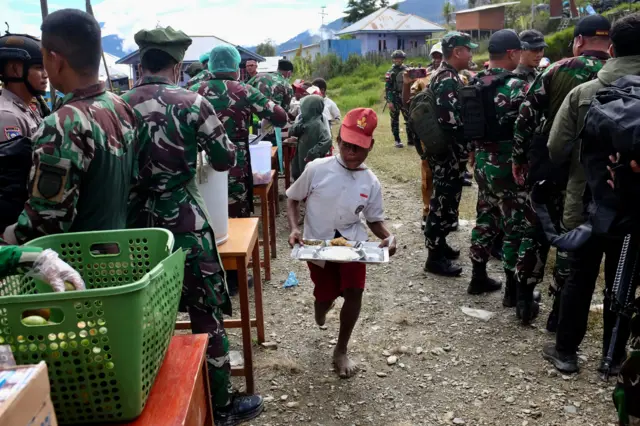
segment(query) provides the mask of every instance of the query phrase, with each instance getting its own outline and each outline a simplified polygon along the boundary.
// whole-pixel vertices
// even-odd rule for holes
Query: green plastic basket
[[[30,241],[27,245],[52,249],[82,274],[87,286],[87,291],[53,293],[49,286],[26,276],[12,276],[0,283],[0,344],[9,344],[18,364],[34,364],[44,360],[48,364],[52,399],[58,419],[62,424],[82,424],[132,420],[141,414],[174,330],[184,273],[185,251],[179,250],[172,254],[173,235],[163,228],[62,234],[49,236]],[[49,325],[28,327],[21,322],[24,311],[46,309],[50,310]]]

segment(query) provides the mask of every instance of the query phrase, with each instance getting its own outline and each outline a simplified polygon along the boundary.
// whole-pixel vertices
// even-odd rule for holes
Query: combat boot
[[[505,269],[506,281],[505,290],[502,305],[507,308],[511,308],[516,307],[517,303],[517,290],[516,285],[515,272]]]
[[[434,249],[429,250],[428,258],[425,264],[424,271],[443,276],[452,277],[458,277],[462,272],[462,267],[452,262],[445,255],[442,246],[439,246]]]
[[[516,315],[523,325],[530,325],[538,315],[540,310],[539,305],[540,297],[540,293],[534,291],[534,286],[526,284],[526,280],[516,279],[517,293],[517,298]]]
[[[443,244],[442,250],[445,257],[446,258],[450,260],[455,260],[459,258],[460,256],[460,250],[452,248],[446,241]]]
[[[468,294],[475,295],[498,291],[503,287],[501,283],[489,277],[486,269],[487,263],[472,261],[473,267],[472,278],[467,290]]]

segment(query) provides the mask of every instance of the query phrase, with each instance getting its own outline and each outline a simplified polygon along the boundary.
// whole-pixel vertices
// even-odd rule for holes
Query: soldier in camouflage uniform
[[[463,86],[458,74],[467,67],[472,57],[471,49],[477,48],[476,44],[472,43],[469,35],[458,32],[451,32],[446,34],[442,41],[444,61],[432,77],[431,86],[436,97],[438,121],[451,140],[451,147],[447,154],[439,156],[429,156],[427,159],[433,174],[434,189],[425,231],[426,246],[429,252],[424,271],[447,276],[458,276],[463,271],[460,266],[452,264],[451,260],[459,258],[460,252],[447,245],[446,238],[457,219],[458,210],[462,191],[461,164],[467,159],[472,146],[463,140],[458,91]]]
[[[75,9],[63,9],[48,15],[42,25],[42,45],[45,66],[52,86],[65,94],[52,114],[46,117],[33,137],[33,164],[29,184],[29,197],[16,224],[7,227],[4,233],[5,240],[10,244],[23,243],[40,236],[58,233],[118,229],[126,228],[127,198],[135,169],[136,119],[133,110],[120,97],[105,91],[105,85],[98,80],[101,56],[101,28],[91,15]]]
[[[293,64],[287,60],[280,60],[278,66],[278,73],[259,73],[248,81],[247,84],[257,89],[265,97],[275,103],[286,111],[290,108],[291,101],[294,97],[294,91],[289,81],[294,69]],[[262,120],[261,133],[267,135],[264,139],[271,141],[275,144],[274,127],[268,120]]]
[[[538,69],[540,62],[544,55],[544,51],[547,46],[543,34],[536,30],[528,30],[521,32],[519,36],[522,42],[523,51],[521,57],[520,63],[514,72],[531,85],[539,73]]]
[[[397,50],[392,53],[393,66],[387,72],[385,76],[385,97],[390,114],[391,122],[391,128],[395,143],[396,148],[403,148],[399,130],[399,118],[401,113],[404,118],[407,136],[409,145],[413,145],[413,141],[411,137],[412,131],[409,125],[408,112],[408,108],[402,101],[402,90],[403,74],[407,68],[403,63],[407,55],[402,50]]]
[[[551,65],[537,77],[528,90],[526,98],[522,105],[515,125],[513,155],[513,172],[515,180],[522,186],[545,180],[554,182],[555,189],[551,193],[547,202],[553,220],[558,228],[562,228],[561,220],[564,204],[564,194],[566,189],[568,166],[561,168],[551,166],[547,146],[548,136],[556,114],[564,99],[573,88],[596,77],[597,73],[609,57],[607,50],[610,43],[608,35],[610,25],[606,18],[599,15],[593,15],[582,19],[575,28],[573,47],[575,57],[564,59]],[[528,313],[536,311],[524,308],[532,305],[533,287],[542,280],[550,245],[538,231],[537,218],[534,211],[525,211],[525,219],[528,225],[523,236],[517,268],[517,278],[523,297],[519,302]],[[569,273],[568,258],[565,252],[557,251],[556,260],[550,292],[557,295]],[[547,325],[549,331],[555,331],[558,301]],[[523,322],[532,322],[531,315],[525,315]],[[528,203],[528,210],[533,210]]]
[[[190,90],[204,96],[214,107],[217,114],[232,142],[236,145],[237,165],[229,171],[229,216],[235,218],[249,217],[253,211],[252,204],[253,195],[252,188],[253,179],[250,164],[248,141],[250,120],[252,114],[270,121],[274,126],[281,127],[286,124],[287,116],[285,110],[275,103],[264,96],[255,88],[238,81],[240,54],[234,46],[219,46],[212,50],[209,65],[210,76],[202,82],[191,87]]]
[[[186,83],[185,88],[189,89],[193,86],[201,82],[209,77],[208,65],[210,52],[205,52],[200,56],[199,60],[199,64],[201,65],[200,69],[197,74],[193,75],[193,77],[190,73],[190,80]],[[191,69],[191,67],[188,68]]]
[[[182,32],[168,27],[137,32],[134,39],[140,48],[142,77],[137,86],[125,95],[125,99],[134,109],[141,125],[141,149],[138,157],[140,176],[131,192],[129,207],[129,226],[137,228],[146,227],[161,227],[173,232],[175,239],[175,250],[181,248],[188,253],[185,265],[185,276],[180,308],[189,312],[193,333],[208,333],[207,362],[217,425],[235,424],[259,415],[262,409],[262,398],[252,396],[232,398],[231,391],[228,340],[223,323],[223,314],[231,315],[231,304],[225,286],[224,275],[208,213],[196,184],[197,157],[200,151],[206,152],[209,165],[219,171],[227,170],[235,164],[235,150],[212,106],[204,97],[176,86],[185,52],[192,40]]]
[[[469,295],[500,290],[501,284],[488,277],[486,268],[494,241],[503,228],[505,233],[502,258],[506,279],[505,296],[503,302],[504,307],[516,307],[516,291],[514,277],[520,242],[524,204],[527,198],[526,192],[517,186],[512,175],[511,161],[513,126],[518,114],[518,110],[525,96],[526,83],[513,73],[520,61],[521,43],[517,34],[512,30],[501,30],[494,33],[489,40],[490,67],[478,73],[474,79],[488,85],[494,84],[493,94],[493,99],[496,118],[495,123],[486,123],[485,127],[493,130],[486,140],[475,141],[475,179],[478,185],[477,217],[476,224],[472,232],[470,254],[473,266],[472,278],[468,290]]]

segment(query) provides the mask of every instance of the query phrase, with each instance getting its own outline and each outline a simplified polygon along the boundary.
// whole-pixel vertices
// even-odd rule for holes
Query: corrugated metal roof
[[[400,32],[427,33],[445,31],[445,28],[432,22],[417,16],[403,13],[391,8],[385,8],[375,12],[338,32],[337,35],[344,35],[362,32]]]
[[[192,43],[185,54],[183,62],[187,63],[192,62],[197,62],[202,54],[210,51],[217,46],[222,45],[232,45],[232,44],[224,40],[214,36],[190,36],[192,39]],[[262,56],[256,54],[240,46],[235,46],[239,51],[244,59],[251,58],[261,62],[265,60]],[[137,50],[122,58],[116,63],[120,64],[130,64],[138,62],[139,51]]]
[[[320,45],[320,43],[317,43],[308,45],[302,47],[303,50],[315,47],[319,47]],[[300,48],[293,48],[295,49],[291,49],[280,52],[282,53],[287,53],[296,51]]]
[[[484,10],[514,5],[520,4],[519,0],[518,2],[509,2],[480,6],[472,9],[468,9],[454,12],[456,14],[460,14],[476,12]]]

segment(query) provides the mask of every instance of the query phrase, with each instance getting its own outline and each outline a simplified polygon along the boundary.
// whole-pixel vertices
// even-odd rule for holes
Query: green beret
[[[150,50],[155,49],[162,51],[168,54],[178,62],[181,62],[184,58],[185,53],[187,49],[192,43],[192,39],[183,32],[169,27],[164,28],[158,28],[151,30],[142,30],[135,34],[134,39],[140,50],[141,57]]]

